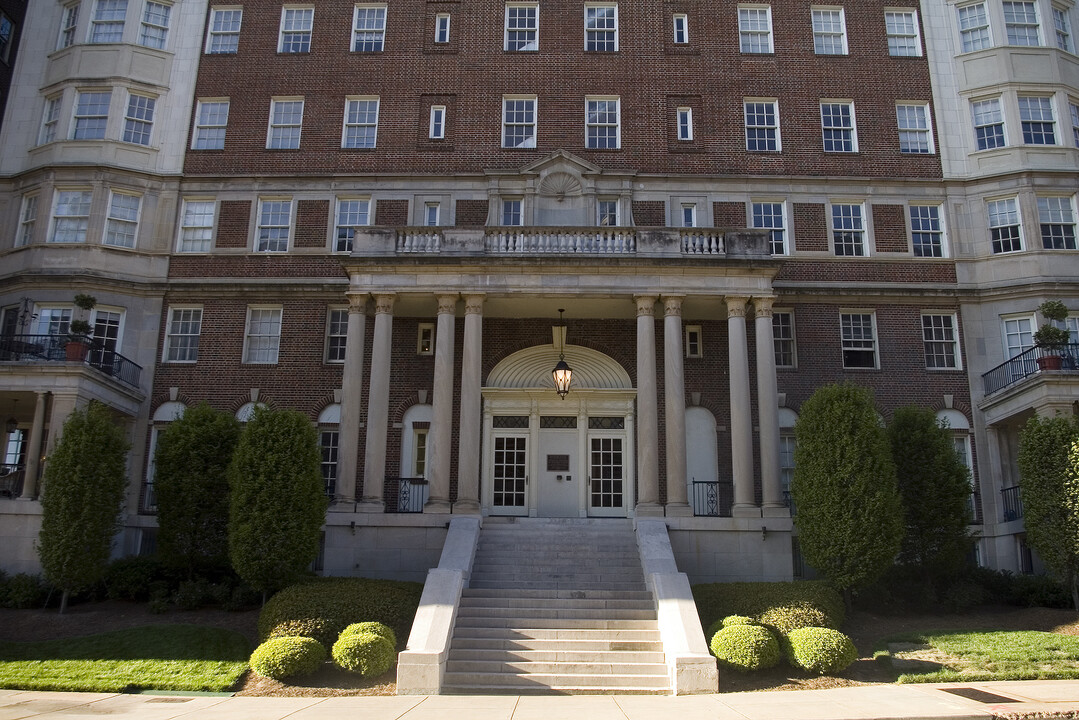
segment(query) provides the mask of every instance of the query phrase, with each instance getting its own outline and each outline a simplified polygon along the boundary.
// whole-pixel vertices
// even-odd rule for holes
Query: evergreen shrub
[[[392,646],[397,647],[397,637],[393,630],[385,624],[378,622],[362,622],[350,624],[341,633],[342,637],[348,635],[357,635],[363,633],[369,633],[381,636],[388,640]]]
[[[395,648],[386,637],[369,632],[362,632],[355,634],[342,634],[332,647],[331,653],[334,663],[343,669],[360,674],[365,677],[376,677],[388,671],[395,661]]]
[[[775,666],[780,658],[780,649],[777,639],[769,629],[758,625],[733,625],[719,629],[712,638],[710,645],[711,652],[723,666],[742,671],[758,670]]]
[[[858,652],[850,638],[837,630],[821,627],[807,627],[794,630],[786,636],[785,648],[791,665],[818,674],[838,673],[850,666],[858,658]]]
[[[319,669],[326,659],[325,647],[314,638],[293,636],[272,638],[259,645],[251,655],[250,662],[252,670],[261,675],[279,680],[287,677],[309,675]]]

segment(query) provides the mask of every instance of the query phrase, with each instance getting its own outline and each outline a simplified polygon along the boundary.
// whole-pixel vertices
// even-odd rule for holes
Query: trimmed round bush
[[[334,644],[331,651],[334,663],[343,669],[358,673],[365,677],[376,677],[388,671],[395,661],[395,650],[386,637],[367,632],[363,632],[356,634],[343,634]]]
[[[729,627],[739,625],[757,625],[759,623],[750,617],[742,615],[729,615],[721,620],[721,627]]]
[[[384,624],[379,622],[363,622],[359,623],[354,623],[348,626],[341,632],[341,636],[369,633],[381,636],[388,640],[392,646],[396,648],[397,644],[397,640],[396,635],[393,630]]]
[[[324,646],[312,637],[274,637],[260,644],[252,654],[250,660],[251,668],[258,674],[278,680],[289,677],[308,675],[319,669],[326,659],[326,652]]]
[[[807,603],[799,603],[772,607],[762,612],[758,617],[760,624],[773,628],[777,633],[785,635],[797,629],[808,627],[830,627],[831,623],[826,614],[819,608]]]
[[[775,666],[780,658],[779,644],[770,630],[764,627],[755,625],[733,625],[721,629],[713,636],[710,646],[713,654],[723,666],[742,671],[763,669]]]
[[[850,666],[858,658],[858,652],[850,638],[837,630],[821,627],[807,627],[794,630],[787,635],[786,647],[790,664],[808,671],[819,674],[838,673]]]

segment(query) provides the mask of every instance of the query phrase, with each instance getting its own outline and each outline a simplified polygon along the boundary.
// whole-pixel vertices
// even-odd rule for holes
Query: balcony
[[[982,375],[984,394],[987,396],[1021,381],[1033,375],[1046,371],[1079,374],[1079,344],[1073,343],[1052,350],[1041,347],[1034,347],[1008,360]],[[1059,365],[1054,361],[1059,358]]]
[[[0,497],[15,498],[21,496],[25,473],[25,469],[23,465],[4,464],[0,464]]]
[[[1004,522],[1022,519],[1024,514],[1019,485],[1008,488],[1001,489],[1001,500],[1002,518]]]
[[[102,343],[91,340],[85,343],[71,343],[66,335],[8,335],[0,338],[0,362],[31,363],[76,363],[90,367],[133,388],[139,388],[142,367],[122,355],[105,347]]]
[[[428,481],[423,478],[395,477],[386,477],[384,487],[385,512],[393,514],[404,513],[422,513],[429,494]]]
[[[732,517],[733,483],[729,482],[722,483],[713,481],[692,481],[692,496],[691,500],[694,516],[715,517]]]

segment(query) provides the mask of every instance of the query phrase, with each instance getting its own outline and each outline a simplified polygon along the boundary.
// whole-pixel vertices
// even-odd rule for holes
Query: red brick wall
[[[666,226],[665,203],[661,201],[633,201],[632,206],[633,221],[636,226]]]
[[[740,202],[714,202],[713,205],[714,226],[721,228],[743,228],[747,226],[745,204]]]
[[[903,205],[881,204],[872,204],[874,238],[877,252],[910,252],[910,245],[908,241],[904,213],[905,209]]]
[[[219,205],[218,218],[215,244],[217,248],[244,248],[248,246],[248,228],[251,206],[251,201],[221,201]]]
[[[376,202],[375,224],[379,225],[396,226],[409,225],[408,210],[408,200],[380,200]]]
[[[187,277],[250,278],[267,277],[348,278],[337,256],[291,256],[279,254],[263,253],[243,256],[227,255],[212,256],[175,254],[170,260],[169,275],[175,278]]]
[[[956,283],[955,264],[950,261],[923,261],[878,262],[871,260],[856,260],[818,261],[793,258],[785,261],[777,276],[777,280],[801,282],[809,281],[863,283]]]
[[[488,200],[456,200],[455,220],[457,227],[482,227],[486,225],[488,213]]]
[[[796,251],[828,251],[829,247],[825,209],[824,204],[808,203],[794,203],[793,207],[795,246]]]
[[[329,213],[329,200],[299,200],[297,204],[297,214],[295,228],[295,247],[300,248],[328,248],[327,225]]]

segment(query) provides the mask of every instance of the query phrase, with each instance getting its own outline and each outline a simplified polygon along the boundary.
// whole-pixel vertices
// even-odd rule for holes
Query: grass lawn
[[[116,692],[146,689],[192,691],[224,691],[232,688],[247,669],[250,650],[250,643],[242,634],[218,628],[189,625],[157,625],[121,630],[78,638],[28,643],[0,642],[0,688],[36,690]]]
[[[876,652],[877,659],[889,662],[900,674],[898,678],[899,683],[1079,678],[1079,637],[1039,631],[927,631],[888,637],[882,644],[890,649]]]

